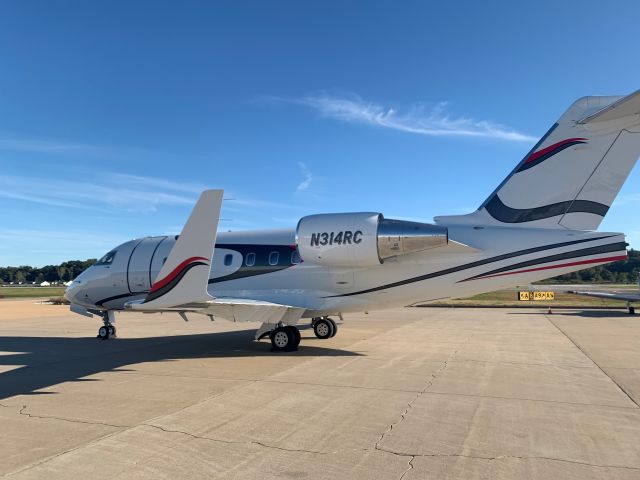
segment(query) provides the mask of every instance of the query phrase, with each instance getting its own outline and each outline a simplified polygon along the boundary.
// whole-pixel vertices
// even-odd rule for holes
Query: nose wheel
[[[97,338],[102,340],[106,340],[112,337],[116,337],[116,328],[112,322],[115,322],[115,315],[113,311],[108,311],[103,313],[103,319],[104,325],[99,328]]]

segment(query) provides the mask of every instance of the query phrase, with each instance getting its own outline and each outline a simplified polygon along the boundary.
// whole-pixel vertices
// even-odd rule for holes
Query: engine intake
[[[303,260],[312,263],[330,266],[355,267],[364,267],[382,264],[385,259],[418,252],[448,244],[448,232],[445,227],[429,224],[399,220],[385,219],[381,213],[363,212],[357,213],[323,214],[304,217],[299,221],[296,232],[298,250]]]

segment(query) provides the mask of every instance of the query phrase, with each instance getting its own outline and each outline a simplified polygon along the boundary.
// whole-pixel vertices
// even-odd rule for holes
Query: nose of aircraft
[[[75,280],[65,289],[64,296],[70,303],[79,303],[75,300],[79,288],[80,282],[76,280]]]

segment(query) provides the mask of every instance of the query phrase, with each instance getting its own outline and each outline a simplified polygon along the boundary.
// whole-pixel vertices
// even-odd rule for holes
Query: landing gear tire
[[[112,325],[109,325],[108,328],[109,332],[109,336],[111,337],[115,337],[116,335],[116,327]]]
[[[99,328],[98,333],[98,338],[99,338],[103,340],[107,340],[109,338],[110,334],[110,330],[108,326],[103,326]]]
[[[270,337],[272,345],[272,351],[291,351],[296,349],[298,344],[299,332],[297,332],[297,328],[290,326],[278,327],[271,332]]]
[[[294,347],[297,348],[299,345],[301,341],[301,336],[300,332],[298,328],[294,326],[288,326],[284,328],[286,329],[290,329],[291,333],[292,331],[295,339],[294,343]]]
[[[314,333],[318,339],[327,339],[333,336],[335,331],[334,324],[332,320],[323,317],[315,321],[313,325]]]
[[[629,306],[628,309],[628,313],[632,315],[636,314],[635,313],[635,307],[631,306]]]
[[[337,334],[338,328],[338,327],[335,321],[332,319],[328,317],[326,319],[332,324],[333,330],[331,337],[332,338]]]

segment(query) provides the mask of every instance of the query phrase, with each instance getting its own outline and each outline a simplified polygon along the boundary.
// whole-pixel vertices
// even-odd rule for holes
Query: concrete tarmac
[[[36,304],[31,301],[0,301],[0,477],[14,479],[40,478],[239,479],[551,479],[640,479],[640,316],[604,311],[563,311],[549,315],[543,310],[409,308],[346,316],[333,340],[317,340],[311,330],[303,330],[299,352],[270,353],[268,341],[252,342],[254,325],[237,325],[194,315],[187,324],[176,315],[121,314],[117,324],[119,338],[100,342],[95,337],[100,322],[70,313],[67,307]]]

